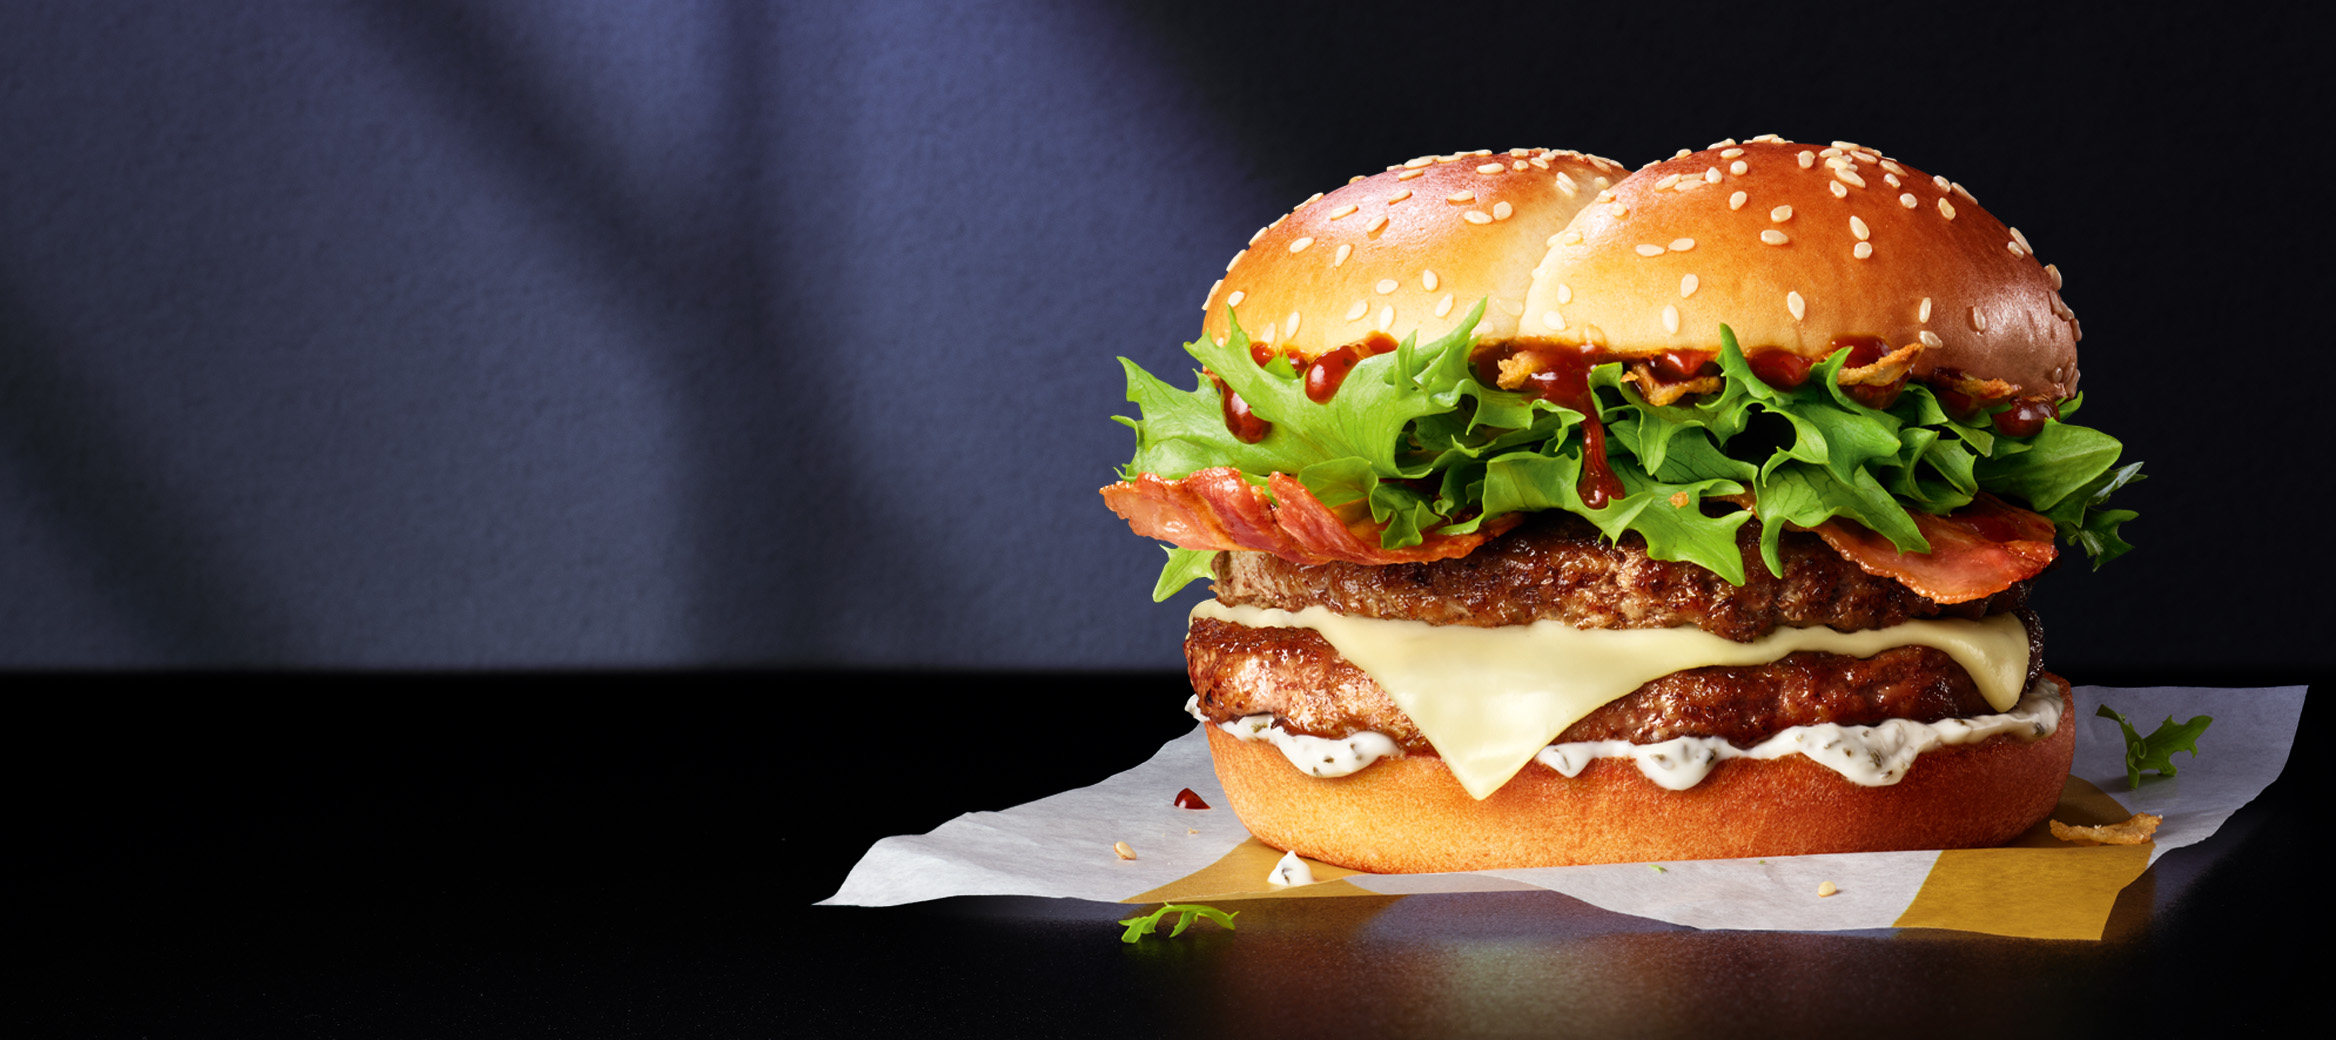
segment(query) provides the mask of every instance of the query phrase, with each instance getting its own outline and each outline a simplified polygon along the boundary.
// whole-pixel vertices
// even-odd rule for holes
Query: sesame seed
[[[1359,206],[1352,204],[1346,204],[1333,211],[1328,217],[1329,220],[1337,220],[1354,213],[1358,211]]]
[[[1610,188],[1612,183],[1610,179],[1602,175],[1593,178],[1592,184],[1595,187],[1602,190]],[[1619,164],[1606,163],[1602,165],[1619,168]]]
[[[1407,161],[1403,165],[1408,169],[1417,169],[1425,167],[1433,163],[1438,159],[1434,156],[1420,156]]]
[[[1594,198],[1593,202],[1604,203],[1612,201],[1614,196],[1611,190],[1602,188]]]
[[[1368,305],[1364,299],[1356,299],[1347,311],[1345,316],[1347,321],[1351,322],[1359,319],[1368,313]]]
[[[1974,330],[1984,332],[1987,327],[1985,315],[1975,304],[1969,311],[1970,322]]]
[[[1976,204],[1976,199],[1965,187],[1958,182],[1951,182],[1951,189],[1957,194],[1961,194],[1966,200]]]
[[[1658,180],[1654,186],[1654,190],[1664,190],[1670,188],[1681,179],[1681,174],[1673,173],[1665,176]]]
[[[1696,244],[1694,238],[1682,237],[1671,241],[1668,246],[1669,250],[1675,252],[1684,252],[1692,250]]]
[[[1868,226],[1860,217],[1854,215],[1849,218],[1849,226],[1853,235],[1862,242],[1870,238],[1870,233]]]
[[[1246,297],[1245,291],[1239,290],[1235,290],[1226,300],[1228,307],[1238,307]]]
[[[1522,171],[1528,167],[1528,163],[1521,159],[1512,162],[1509,167],[1515,171]]]
[[[1510,203],[1504,200],[1495,203],[1493,210],[1493,215],[1496,220],[1505,220],[1513,215],[1514,209]]]
[[[1918,337],[1920,342],[1927,348],[1935,349],[1943,346],[1943,340],[1936,334],[1928,330],[1921,330]]]
[[[1247,254],[1245,249],[1238,252],[1228,260],[1225,269],[1227,273]]]
[[[1497,162],[1478,165],[1475,172],[1485,175],[1495,174],[1503,172],[1506,168],[1505,164]]]
[[[1562,330],[1566,327],[1561,313],[1554,308],[1541,314],[1541,320],[1544,326],[1552,330]]]
[[[1573,198],[1578,195],[1579,187],[1571,177],[1561,171],[1556,175],[1555,184],[1560,192],[1568,198]]]
[[[1437,288],[1439,281],[1438,277],[1432,269],[1423,269],[1421,279],[1424,290],[1432,292]]]
[[[1681,148],[1670,158],[1674,159],[1683,158],[1693,153],[1690,149]]]
[[[1847,190],[1845,186],[1839,181],[1828,182],[1827,186],[1831,193],[1837,198],[1846,198]]]
[[[1380,331],[1386,331],[1392,324],[1394,313],[1392,306],[1388,305],[1381,308],[1378,316],[1377,327]]]
[[[1717,167],[1708,167],[1703,178],[1706,183],[1715,184],[1719,183],[1722,179],[1722,175]]]
[[[1741,176],[1748,172],[1748,164],[1742,160],[1737,160],[1730,164],[1730,173]]]
[[[1956,211],[1954,207],[1944,196],[1937,200],[1937,207],[1942,216],[1949,220],[1955,219]]]
[[[1572,291],[1567,283],[1560,283],[1557,287],[1556,293],[1558,303],[1561,305],[1569,304],[1573,296]]]
[[[1535,157],[1527,160],[1528,164],[1537,169],[1546,170],[1550,169],[1550,166],[1546,159],[1539,157]]]
[[[1408,168],[1397,174],[1398,180],[1401,181],[1413,179],[1424,174],[1425,170],[1417,168]]]
[[[2050,278],[2051,286],[2056,292],[2063,287],[2063,277],[2056,265],[2046,264],[2045,269]]]
[[[1865,241],[1860,241],[1855,244],[1852,251],[1855,258],[1861,260],[1870,258],[1873,252],[1872,243]]]
[[[1571,245],[1579,244],[1582,240],[1581,233],[1575,229],[1568,228],[1560,233],[1558,237],[1562,244]]]
[[[1478,210],[1470,210],[1463,213],[1463,219],[1472,224],[1486,224],[1491,223],[1493,219],[1490,215]]]
[[[1733,193],[1730,198],[1729,207],[1732,210],[1740,209],[1749,198],[1746,192],[1740,190]]]
[[[2080,343],[2082,339],[2081,327],[2081,323],[2073,319],[2070,321],[2073,340]]]
[[[1829,157],[1837,157],[1841,155],[1843,146],[1841,142],[1834,142],[1833,145],[1819,152],[1818,155]]]
[[[1435,316],[1440,318],[1448,315],[1454,303],[1454,294],[1446,293],[1438,302],[1433,312]]]
[[[1385,199],[1385,205],[1392,205],[1399,202],[1404,201],[1412,197],[1412,192],[1408,189],[1403,189]]]
[[[1341,243],[1338,248],[1334,257],[1333,268],[1341,266],[1352,253],[1353,247],[1351,243]]]
[[[1692,296],[1699,286],[1699,279],[1696,274],[1690,273],[1682,277],[1680,285],[1680,297],[1684,299]]]
[[[1891,174],[1903,174],[1906,172],[1903,167],[1891,160],[1887,159],[1881,159],[1879,165]]]
[[[2012,227],[2007,230],[2014,241],[2026,252],[2033,253],[2033,248],[2023,234],[2016,227]]]
[[[1400,286],[1395,279],[1387,278],[1379,281],[1374,287],[1376,292],[1383,295],[1391,293]]]
[[[1925,296],[1920,303],[1918,313],[1919,322],[1927,324],[1932,312],[1932,298]]]
[[[2026,256],[2026,252],[2017,241],[2007,241],[2006,245],[2008,250],[2016,257]]]
[[[1933,180],[1934,185],[1941,191],[1945,191],[1950,189],[1951,183],[1947,178],[1938,175],[1934,175]]]
[[[1316,192],[1303,201],[1297,208],[1301,209],[1324,197],[1322,192]]]
[[[2073,318],[2073,312],[2065,303],[2059,293],[2056,291],[2049,294],[2050,307],[2054,314],[2064,320]]]
[[[1772,222],[1782,222],[1789,221],[1793,215],[1793,208],[1789,205],[1780,205],[1770,210],[1770,218]]]
[[[1457,204],[1462,204],[1475,201],[1476,197],[1473,191],[1463,190],[1446,195],[1446,202]]]
[[[1626,216],[1629,212],[1629,208],[1626,204],[1619,202],[1610,203],[1609,210],[1612,216],[1619,219]]]
[[[1860,188],[1866,187],[1866,182],[1851,168],[1845,167],[1836,170],[1835,175],[1839,180]]]
[[[1678,334],[1680,326],[1680,315],[1675,305],[1665,305],[1662,314],[1662,320],[1667,332],[1671,334]]]
[[[1260,228],[1251,236],[1247,243],[1249,245],[1253,245],[1270,229],[1272,225],[1268,225]]]
[[[1902,193],[1899,197],[1899,201],[1903,207],[1911,209],[1918,207],[1918,200],[1916,196],[1910,193]]]
[[[1837,154],[1824,160],[1824,165],[1830,170],[1839,170],[1851,167],[1853,163],[1848,159]]]
[[[1764,230],[1760,233],[1760,240],[1767,244],[1778,246],[1786,244],[1790,241],[1788,236],[1784,233],[1773,228]]]
[[[1285,336],[1293,338],[1297,335],[1300,323],[1300,315],[1298,311],[1293,311],[1287,316]]]
[[[1213,283],[1204,299],[1203,308],[1204,314],[1210,311],[1210,301],[1213,300],[1216,294],[1223,285],[1223,279],[1219,278]]]
[[[1532,150],[1527,148],[1519,147],[1513,147],[1507,151],[1507,154],[1513,157],[1523,157],[1532,154]]]
[[[1276,326],[1270,322],[1257,334],[1256,341],[1263,343],[1271,343],[1277,339]]]
[[[1809,169],[1813,167],[1815,162],[1815,154],[1809,151],[1805,150],[1798,154],[1798,162],[1800,167],[1804,169]]]
[[[1902,186],[1898,177],[1893,173],[1885,173],[1884,180],[1887,185],[1892,188],[1898,188]]]
[[[1802,320],[1805,316],[1806,308],[1805,299],[1796,291],[1789,291],[1786,295],[1786,305],[1795,320]]]
[[[1291,242],[1287,250],[1293,254],[1301,252],[1310,246],[1315,240],[1311,237],[1301,237]]]
[[[1732,147],[1721,151],[1721,157],[1732,159],[1744,154],[1744,149],[1737,147]]]
[[[1387,225],[1388,219],[1385,215],[1378,215],[1373,218],[1365,228],[1365,235],[1375,234]]]
[[[1665,252],[1664,247],[1649,243],[1640,243],[1634,249],[1641,257],[1649,257],[1660,256]]]

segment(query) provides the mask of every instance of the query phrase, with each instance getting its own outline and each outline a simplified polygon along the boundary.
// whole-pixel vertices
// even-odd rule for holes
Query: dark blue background
[[[2300,20],[1934,7],[1816,14],[1766,6],[1090,3],[402,2],[13,2],[0,8],[0,664],[23,666],[832,666],[1174,669],[1183,611],[1147,600],[1159,553],[1105,512],[1094,493],[1129,452],[1116,353],[1181,378],[1203,291],[1250,232],[1310,193],[1423,152],[1519,145],[1581,148],[1637,164],[1729,135],[1856,139],[1963,182],[2063,269],[2086,332],[2086,421],[2123,437],[2152,477],[2127,493],[2139,552],[2095,575],[2073,559],[2038,594],[2061,671],[2319,667],[2326,610],[2287,591],[2328,581],[2323,551],[2298,539],[2326,436],[2301,359],[2324,336],[2328,81]]]

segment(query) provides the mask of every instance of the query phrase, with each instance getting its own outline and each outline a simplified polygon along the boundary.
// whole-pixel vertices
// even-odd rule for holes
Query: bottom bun
[[[2075,725],[2069,685],[2057,675],[2043,673],[2063,697],[2062,722],[2050,736],[2029,743],[2008,735],[1927,752],[1893,786],[1863,787],[1802,756],[1723,760],[1695,788],[1672,792],[1648,780],[1626,759],[1598,759],[1572,779],[1532,762],[1486,800],[1472,799],[1435,755],[1385,758],[1349,776],[1322,780],[1302,774],[1270,743],[1241,741],[1216,726],[1205,726],[1218,776],[1236,813],[1254,836],[1270,845],[1323,862],[1375,873],[1435,872],[1603,863],[1992,846],[2008,842],[2045,818],[2056,806],[2072,761]]]

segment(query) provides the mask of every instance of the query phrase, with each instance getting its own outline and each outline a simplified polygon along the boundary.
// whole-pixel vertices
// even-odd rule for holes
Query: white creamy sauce
[[[1287,852],[1276,864],[1266,879],[1270,885],[1281,886],[1298,886],[1314,884],[1315,880],[1308,865],[1293,852]]]
[[[1552,744],[1537,754],[1536,760],[1568,777],[1578,776],[1591,760],[1604,757],[1633,758],[1644,777],[1669,790],[1686,790],[1701,782],[1715,765],[1730,758],[1771,759],[1799,753],[1862,786],[1890,786],[1900,781],[1919,754],[1945,746],[1972,743],[2005,733],[2030,741],[2051,735],[2061,722],[2062,704],[2057,687],[2041,678],[2009,712],[1968,718],[1951,718],[1929,723],[1897,718],[1870,727],[1827,724],[1791,727],[1750,748],[1741,750],[1722,738],[1684,737],[1646,746],[1617,740]]]
[[[1910,621],[1884,629],[1845,633],[1826,628],[1779,628],[1759,640],[1741,644],[1690,626],[1665,629],[1579,629],[1558,620],[1492,628],[1341,616],[1318,606],[1296,611],[1229,605],[1207,599],[1191,615],[1253,627],[1311,628],[1376,681],[1414,722],[1470,795],[1481,800],[1496,790],[1568,727],[1599,707],[1671,672],[1705,666],[1763,664],[1804,649],[1864,658],[1901,645],[1926,645],[1947,653],[1970,673],[1983,696],[2000,712],[2014,708],[2027,670],[2028,646],[2025,628],[2014,616]],[[1300,769],[1317,776],[1345,775],[1394,750],[1392,742],[1375,733],[1333,741],[1288,734],[1268,724],[1244,739],[1272,739]],[[1663,759],[1690,770],[1698,752],[1683,747]],[[1281,743],[1283,739],[1345,745],[1344,749]],[[1354,743],[1362,736],[1376,737],[1386,745]]]
[[[1342,738],[1326,738],[1291,733],[1274,724],[1274,716],[1266,713],[1219,724],[1219,728],[1244,741],[1268,740],[1300,771],[1319,778],[1331,778],[1349,775],[1384,757],[1397,754],[1399,747],[1391,738],[1376,732],[1364,731]],[[1187,703],[1186,711],[1204,723],[1210,721],[1198,711],[1198,696],[1194,695]]]
[[[1740,749],[1722,738],[1684,737],[1646,746],[1620,741],[1570,742],[1545,746],[1534,759],[1567,777],[1575,777],[1597,758],[1630,758],[1648,779],[1670,790],[1686,790],[1701,782],[1718,762],[1730,759],[1773,759],[1799,753],[1862,786],[1890,786],[1900,781],[1919,754],[1945,746],[1973,743],[2004,734],[2030,741],[2051,736],[2062,722],[2063,704],[2054,684],[2039,678],[2010,712],[1926,723],[1898,718],[1873,726],[1820,725],[1790,727],[1749,749]],[[1386,750],[1343,760],[1345,767],[1312,772],[1319,777],[1345,776],[1395,752],[1393,740],[1369,730],[1337,741],[1288,733],[1269,715],[1254,715],[1217,726],[1244,741],[1270,740],[1302,769],[1308,768],[1288,749],[1299,742],[1334,744],[1366,742]],[[1205,723],[1194,697],[1188,701],[1187,711]]]

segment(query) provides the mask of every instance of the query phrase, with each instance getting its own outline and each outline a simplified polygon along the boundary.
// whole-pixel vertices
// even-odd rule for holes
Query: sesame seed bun
[[[1827,145],[1755,140],[1682,155],[1630,174],[1576,217],[1535,272],[1519,335],[1634,352],[1716,349],[1722,322],[1731,327],[1743,349],[1781,348],[1815,360],[1833,352],[1836,337],[1875,336],[1893,347],[1924,343],[1912,372],[1925,380],[1940,368],[2011,385],[1986,396],[2067,398],[2077,389],[2077,323],[2058,293],[2059,273],[2040,264],[2022,235],[1984,210],[1961,186],[1844,141]]]
[[[2030,743],[2009,735],[1925,752],[1897,784],[1862,787],[1799,755],[1770,760],[1722,761],[1701,783],[1684,791],[1668,791],[1648,780],[1626,759],[1599,759],[1573,779],[1534,763],[1482,802],[1472,799],[1433,754],[1387,758],[1349,776],[1320,780],[1295,770],[1282,753],[1264,741],[1245,743],[1214,726],[1206,727],[1217,774],[1243,824],[1264,843],[1329,863],[1377,873],[1477,870],[1604,863],[1993,846],[2008,842],[2043,820],[2057,804],[2074,753],[2073,705],[2066,680],[2047,672],[2042,677],[2063,700],[2063,719],[2051,736]]]
[[[1257,234],[1206,297],[1204,334],[1219,341],[1230,333],[1229,307],[1252,339],[1309,358],[1382,331],[1400,338],[1416,330],[1423,343],[1457,326],[1479,299],[1487,300],[1477,337],[1515,335],[1534,267],[1548,251],[1549,241],[1588,201],[1629,172],[1618,162],[1574,152],[1515,149],[1422,157],[1309,200]]]

